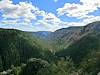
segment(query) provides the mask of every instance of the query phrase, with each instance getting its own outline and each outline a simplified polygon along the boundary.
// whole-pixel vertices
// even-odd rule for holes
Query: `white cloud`
[[[3,25],[4,25],[4,26],[1,27],[4,27],[5,26],[7,27],[11,26],[9,27],[13,28],[12,27],[20,28],[19,27],[20,24],[20,27],[23,27],[22,30],[24,29],[25,30],[23,26],[26,26],[27,24],[27,28],[29,25],[29,28],[26,29],[30,29],[30,25],[31,27],[32,25],[31,21],[32,22],[34,19],[36,21],[37,20],[37,16],[40,16],[46,20],[46,15],[48,14],[44,11],[43,10],[41,11],[36,7],[31,4],[32,3],[23,2],[19,2],[19,4],[13,4],[13,2],[9,0],[3,0],[1,1],[0,2],[0,13],[2,13],[2,18],[4,19],[0,20],[1,23],[0,24]],[[33,27],[33,31],[38,31],[39,29],[40,28],[36,26],[35,28],[33,25],[32,29]],[[12,19],[14,20],[8,20],[9,18]],[[54,19],[54,16],[52,13],[53,16],[52,16]],[[44,25],[48,23],[46,23],[44,24],[43,22]],[[40,27],[43,26],[42,24]],[[18,27],[16,27],[17,25]],[[7,26],[6,25],[9,25]],[[44,27],[45,29],[45,26]],[[40,29],[41,31],[41,28]]]
[[[100,21],[100,16],[95,16],[91,15],[93,16],[87,16],[87,17],[83,19],[83,23],[86,24],[91,23],[96,21]]]
[[[60,19],[56,17],[53,13],[49,13],[47,14],[43,17],[43,21],[44,20],[47,22],[51,22],[56,23],[60,22]]]
[[[31,19],[35,20],[36,18],[35,14],[31,13],[33,12],[39,10],[35,7],[31,5],[33,4],[25,2],[19,2],[21,3],[14,5],[16,4],[11,3],[13,2],[9,0],[3,0],[1,1],[0,2],[0,10],[2,13],[3,14],[2,17],[7,18],[15,18],[13,19],[18,18],[16,19],[21,18],[22,18],[26,20],[27,18],[27,20],[31,20]]]
[[[48,13],[42,10],[41,11],[36,7],[31,4],[32,3],[23,2],[19,2],[19,4],[13,4],[13,2],[9,0],[2,0],[4,1],[0,1],[0,11],[1,11],[3,15],[2,14],[3,20],[2,22],[1,20],[2,25],[6,25],[10,25],[11,29],[12,27],[16,28],[15,27],[18,26],[17,28],[19,28],[19,26],[25,28],[22,26],[25,26],[26,28],[26,24],[28,28],[28,24],[29,26],[28,30],[29,29],[31,25],[33,29],[33,31],[37,30],[35,31],[43,30],[41,29],[46,30],[53,31],[62,27],[60,24],[62,23],[60,19],[56,17],[53,13]],[[43,18],[39,20],[38,21],[37,16],[41,16]],[[33,23],[33,27],[31,22],[32,21],[35,20],[35,23]],[[9,18],[13,19],[15,20],[8,20]],[[5,6],[4,4],[5,2]],[[7,27],[9,26],[5,26]],[[11,26],[12,25],[14,26]]]
[[[9,25],[15,25],[17,22],[17,20],[3,20],[1,21],[0,21],[2,24]]]
[[[100,0],[80,0],[80,3],[79,4],[77,3],[78,4],[72,3],[73,4],[69,3],[65,3],[65,4],[62,8],[58,8],[57,10],[58,14],[58,16],[64,16],[65,15],[69,17],[75,17],[75,19],[81,20],[78,22],[70,22],[69,21],[68,26],[82,26],[92,22],[99,21],[100,21],[100,16],[89,15],[89,13],[94,12],[99,9],[97,8],[100,8]]]
[[[13,2],[9,0],[4,0],[0,1],[0,13],[2,13],[2,18],[4,19],[0,20],[0,27],[3,27],[8,28],[6,27],[18,29],[22,30],[20,29],[27,31],[25,30],[32,31],[54,31],[58,29],[63,28],[70,26],[82,26],[88,23],[100,20],[100,16],[87,15],[89,14],[87,13],[93,12],[98,9],[99,6],[100,8],[100,4],[99,0],[87,0],[89,1],[85,0],[80,0],[80,4],[71,3],[73,4],[67,3],[63,6],[65,7],[59,8],[57,9],[58,13],[58,16],[61,16],[65,14],[65,15],[70,17],[74,17],[82,21],[80,22],[64,22],[58,17],[52,13],[48,13],[45,11],[41,10],[30,3],[24,2],[20,2],[17,4],[13,4]],[[36,18],[39,16],[42,18],[40,19]],[[56,3],[59,0],[55,0]],[[9,20],[10,17],[13,20]]]
[[[31,4],[32,3],[23,2],[19,2],[19,4],[13,4],[13,2],[9,0],[3,0],[1,1],[0,2],[0,12],[2,13],[2,17],[5,19],[9,18],[16,19],[23,19],[23,21],[27,22],[31,22],[31,20],[36,20],[37,18],[37,16],[44,16],[45,15],[45,11],[41,11],[36,7]]]
[[[61,8],[59,8],[57,9],[58,13],[59,17],[60,16],[65,14],[66,16],[73,17],[77,17],[75,18],[80,17],[81,17],[86,15],[90,13],[95,11],[96,10],[100,7],[100,1],[98,0],[80,0],[81,3],[79,4],[71,3],[73,4],[69,3],[67,3]]]
[[[86,5],[91,5],[95,7],[100,7],[100,0],[80,0],[80,2]]]
[[[61,28],[60,24],[62,23],[60,19],[56,17],[53,13],[46,13],[43,17],[43,19],[39,20],[34,24],[37,25],[41,25],[45,28],[47,29],[45,30],[54,31],[58,29]]]

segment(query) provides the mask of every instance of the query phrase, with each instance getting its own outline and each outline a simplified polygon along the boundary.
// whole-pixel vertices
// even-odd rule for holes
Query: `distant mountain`
[[[39,32],[25,32],[13,29],[0,29],[0,71],[9,70],[9,69],[12,65],[17,66],[21,66],[20,67],[20,70],[18,67],[18,70],[23,71],[23,67],[24,68],[27,70],[27,66],[28,68],[27,74],[28,73],[32,72],[33,75],[35,70],[32,69],[36,68],[37,70],[42,67],[38,65],[42,65],[42,64],[39,60],[39,63],[37,59],[37,58],[42,59],[50,63],[49,66],[53,65],[53,68],[49,68],[48,70],[49,70],[53,69],[54,75],[56,74],[58,75],[59,73],[59,70],[65,73],[67,69],[65,65],[65,62],[62,62],[66,60],[66,59],[69,61],[66,61],[67,67],[73,66],[72,69],[71,74],[73,71],[73,67],[77,68],[75,70],[75,74],[84,75],[97,75],[97,74],[100,70],[100,31],[100,21],[98,21],[89,24],[85,26],[79,26],[64,28],[58,30],[54,32],[43,31]],[[26,68],[20,65],[23,63],[26,63],[28,59],[33,58],[34,58],[37,60],[37,61],[33,62],[32,63],[27,65]],[[42,69],[43,73],[46,69],[47,71],[47,66],[45,70]],[[68,59],[66,57],[70,57],[70,60]],[[57,61],[59,61],[62,63],[57,63]],[[15,72],[16,68],[14,68],[14,72]],[[60,67],[62,67],[61,65],[63,64],[63,68]],[[72,60],[74,62],[71,64]],[[64,59],[61,58],[64,57]],[[70,72],[70,70],[67,71]],[[80,73],[76,73],[76,72],[78,72]],[[58,73],[56,73],[57,71]],[[51,73],[49,74],[51,75]],[[17,75],[19,75],[18,73]]]
[[[86,75],[97,75],[97,74],[100,70],[100,66],[99,68],[100,64],[100,31],[96,30],[98,31],[96,31],[89,33],[85,36],[84,36],[77,41],[76,41],[70,45],[70,46],[65,49],[60,50],[62,51],[56,52],[55,56],[56,55],[58,57],[64,57],[68,56],[73,60],[77,67],[81,68],[83,71],[84,72],[86,72],[91,73]]]
[[[77,40],[81,34],[80,35],[81,29],[83,27],[68,27],[70,28],[66,28],[60,29],[56,31],[50,35],[50,39],[51,39],[53,44],[56,45],[58,46],[56,46],[57,50],[68,47],[72,42]]]
[[[57,53],[57,56],[71,56],[69,57],[73,58],[73,60],[77,63],[81,61],[90,53],[95,51],[95,52],[99,50],[100,52],[100,22],[93,22],[95,23],[91,23],[85,26],[80,28],[79,33],[81,35],[76,34],[76,35],[74,33],[71,35],[78,36],[77,37],[79,39],[74,40],[72,44],[71,44],[65,49],[63,49]],[[75,38],[75,37],[71,37],[74,38]]]
[[[45,44],[47,47],[49,52],[49,49],[58,59],[59,61],[59,59],[64,57],[64,60],[66,60],[66,57],[70,57],[74,63],[74,67],[76,67],[75,72],[80,72],[75,74],[79,75],[77,74],[82,75],[98,75],[96,74],[100,72],[100,66],[99,68],[100,64],[100,21],[96,22],[94,22],[89,24],[85,26],[78,26],[66,28],[60,29],[56,31],[49,34],[45,39],[41,39],[42,41],[46,41],[42,44],[46,43]],[[60,67],[60,69],[61,71],[63,66],[60,66],[61,63],[55,63],[58,64]],[[62,63],[63,64],[65,68],[63,69],[67,69],[65,65],[65,63]],[[56,67],[57,71],[55,72],[59,71],[56,66],[55,64],[54,67]],[[57,74],[57,75],[60,73],[56,73],[53,75]],[[53,70],[54,72],[54,68],[52,68]],[[65,72],[67,71],[62,71]],[[41,32],[40,34],[42,34]],[[62,60],[61,62],[63,62]],[[70,67],[69,65],[68,67]],[[75,75],[74,73],[73,75]],[[71,64],[71,61],[70,62]],[[68,65],[68,62],[67,63]]]
[[[100,21],[96,21],[98,22],[94,22],[89,24],[84,27],[84,30],[85,32],[90,31],[99,31],[100,33]]]
[[[39,32],[35,32],[31,33],[34,35],[32,36],[35,36],[41,39],[45,39],[49,38],[49,35],[53,32],[47,31],[37,31]]]
[[[60,29],[55,31],[56,32],[38,32],[34,34],[39,37],[41,40],[45,41],[45,43],[50,45],[51,46],[47,49],[52,49],[56,51],[58,51],[62,49],[65,49],[69,46],[74,42],[87,35],[89,34],[87,33],[91,33],[95,31],[96,31],[100,32],[100,21],[96,21],[98,22],[94,22],[89,24],[85,26],[76,26],[65,28]]]

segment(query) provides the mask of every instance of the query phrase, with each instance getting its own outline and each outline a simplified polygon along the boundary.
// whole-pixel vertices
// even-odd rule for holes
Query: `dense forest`
[[[100,73],[100,22],[98,21],[99,22],[94,22],[89,24],[85,26],[77,27],[71,27],[58,30],[54,32],[28,32],[12,29],[0,29],[0,75],[99,75]]]

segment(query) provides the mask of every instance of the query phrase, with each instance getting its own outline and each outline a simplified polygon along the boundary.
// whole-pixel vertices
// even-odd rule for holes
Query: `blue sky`
[[[61,28],[65,28],[71,26],[83,26],[89,23],[96,21],[100,21],[100,1],[98,0],[1,0],[0,3],[0,28],[8,28],[19,29],[25,31],[54,31]]]

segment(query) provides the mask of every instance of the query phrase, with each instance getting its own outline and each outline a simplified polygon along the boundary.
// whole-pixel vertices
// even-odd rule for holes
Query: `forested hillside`
[[[77,27],[71,27],[58,30],[54,32],[38,32],[34,33],[30,32],[25,32],[13,29],[0,29],[0,75],[98,75],[98,74],[100,71],[100,22],[98,21],[99,22],[94,22],[89,24],[85,26]]]
[[[28,59],[33,57],[34,58],[43,58],[45,52],[44,51],[40,44],[38,39],[34,37],[31,37],[28,33],[16,30],[11,29],[13,30],[6,29],[8,30],[2,29],[0,29],[0,61],[1,59],[0,64],[0,68],[1,66],[0,71],[1,71],[5,70],[11,67],[11,65],[13,65],[17,66],[21,64],[21,63],[25,63]]]

